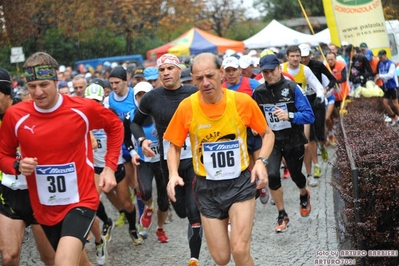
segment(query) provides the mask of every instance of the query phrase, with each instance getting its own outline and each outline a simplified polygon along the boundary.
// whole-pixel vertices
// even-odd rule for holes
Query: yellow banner
[[[339,46],[345,41],[358,47],[363,41],[368,45],[369,49],[373,50],[374,55],[377,55],[378,51],[382,49],[386,49],[388,57],[391,57],[388,37],[385,25],[385,22],[381,0],[323,0],[323,3],[328,26],[330,30],[332,43]]]

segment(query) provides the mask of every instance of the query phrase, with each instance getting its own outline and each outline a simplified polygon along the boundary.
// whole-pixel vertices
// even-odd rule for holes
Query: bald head
[[[213,65],[215,69],[220,69],[221,66],[220,63],[215,55],[211,53],[202,53],[198,55],[194,58],[194,59],[191,66],[191,73],[194,73],[195,69],[196,66],[199,65],[207,66],[207,68],[209,68]]]
[[[213,104],[221,100],[223,94],[221,89],[221,85],[222,71],[219,63],[215,55],[208,53],[204,53],[195,57],[192,64],[192,73],[191,75],[194,83],[198,88],[201,94],[203,101],[209,104]]]

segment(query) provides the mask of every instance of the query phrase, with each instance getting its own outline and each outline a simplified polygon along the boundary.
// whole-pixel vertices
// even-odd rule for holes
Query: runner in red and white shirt
[[[83,248],[99,203],[99,196],[94,182],[93,155],[89,131],[93,129],[103,128],[106,132],[108,137],[107,146],[106,165],[100,176],[99,185],[103,191],[110,191],[116,184],[114,172],[117,168],[117,162],[123,138],[123,125],[117,116],[109,110],[91,100],[61,95],[57,93],[57,74],[58,64],[56,60],[44,52],[37,52],[25,61],[24,66],[28,89],[33,101],[23,102],[8,109],[4,117],[0,134],[0,170],[8,174],[16,174],[20,173],[26,176],[32,206],[37,220],[42,226],[51,244],[56,251],[55,260],[55,265],[91,265]],[[19,144],[22,157],[21,161],[15,161],[15,151]]]

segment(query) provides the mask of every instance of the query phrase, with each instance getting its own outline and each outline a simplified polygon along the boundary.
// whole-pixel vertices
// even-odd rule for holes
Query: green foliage
[[[224,37],[229,39],[236,40],[244,40],[249,38],[260,31],[262,29],[267,25],[265,23],[258,20],[247,20],[249,21],[234,24],[234,26],[229,29]]]
[[[218,34],[223,33],[223,37],[236,40],[245,40],[260,30],[273,19],[280,20],[303,17],[302,11],[297,0],[254,0],[254,6],[262,16],[257,19],[246,19],[245,14],[238,12],[237,5],[226,0],[220,0],[211,2],[203,0],[155,0],[135,1],[124,1],[118,0],[112,1],[112,6],[105,2],[89,0],[73,1],[66,1],[56,5],[51,1],[37,0],[27,1],[0,0],[0,66],[5,67],[12,72],[16,72],[16,64],[10,64],[10,46],[22,46],[26,57],[39,50],[50,52],[62,65],[72,65],[74,61],[83,59],[108,56],[131,54],[140,54],[144,56],[147,51],[171,41],[194,26]],[[301,0],[306,11],[309,16],[323,16],[324,12],[320,0]],[[399,15],[399,0],[382,0],[385,15],[387,19],[397,19]],[[162,1],[166,6],[159,8]],[[234,20],[232,19],[234,10]]]
[[[269,21],[273,19],[280,20],[284,20],[288,19],[304,17],[302,10],[297,0],[254,0],[254,7],[258,9],[261,14],[265,14],[267,15],[261,18],[265,21]],[[320,0],[301,0],[302,5],[306,12],[308,16],[324,16],[324,10]]]

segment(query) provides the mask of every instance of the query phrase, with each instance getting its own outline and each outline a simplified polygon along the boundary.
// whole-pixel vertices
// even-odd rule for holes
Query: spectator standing
[[[374,79],[381,79],[383,83],[382,88],[384,90],[383,103],[384,108],[388,114],[388,115],[392,120],[390,125],[392,126],[396,125],[399,121],[398,87],[399,87],[398,83],[398,79],[396,76],[396,68],[395,64],[387,58],[386,50],[381,50],[377,53],[380,60],[378,67],[378,73]],[[389,104],[390,99],[394,109],[393,111]]]

